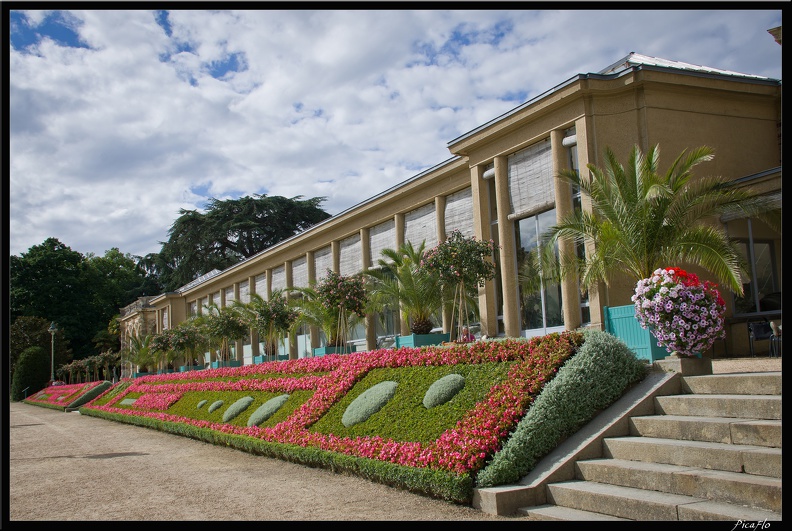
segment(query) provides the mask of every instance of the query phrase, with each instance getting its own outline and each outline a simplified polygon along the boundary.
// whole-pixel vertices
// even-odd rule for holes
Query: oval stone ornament
[[[224,404],[223,400],[219,400],[214,402],[209,406],[208,411],[210,413],[214,412]]]
[[[289,394],[283,394],[267,401],[254,411],[248,420],[247,425],[248,427],[257,426],[265,421],[281,408],[289,398]]]
[[[199,401],[196,407],[199,409],[203,407],[208,401],[204,399],[200,401]]]
[[[362,393],[347,407],[342,417],[342,424],[346,427],[350,427],[354,425],[365,421],[372,415],[378,411],[394,396],[397,385],[397,382],[391,381],[383,381],[373,386]]]
[[[227,422],[231,420],[236,417],[249,407],[254,400],[252,396],[246,396],[241,398],[235,402],[224,412],[223,417],[223,421]]]
[[[449,401],[460,391],[464,388],[465,382],[465,378],[458,374],[449,374],[435,381],[429,388],[425,394],[423,404],[427,409],[441,405]]]

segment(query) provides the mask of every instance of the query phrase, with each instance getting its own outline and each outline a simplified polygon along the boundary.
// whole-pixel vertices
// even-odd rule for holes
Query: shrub
[[[359,395],[347,408],[342,418],[342,423],[347,427],[363,422],[383,407],[393,396],[396,390],[397,382],[391,381],[383,381],[368,389]]]
[[[221,407],[225,403],[221,400],[217,400],[210,405],[207,412],[211,413],[215,411]]]
[[[605,332],[587,329],[584,333],[585,340],[580,350],[560,368],[555,378],[546,385],[502,449],[495,454],[491,462],[481,470],[476,479],[477,487],[490,487],[515,482],[531,471],[538,461],[565,439],[580,429],[600,411],[613,403],[631,386],[645,377],[649,366],[636,358],[634,353],[621,340]]]
[[[453,398],[465,385],[465,378],[458,374],[451,374],[439,379],[432,384],[425,394],[423,401],[423,405],[428,409],[445,403]]]
[[[247,409],[254,400],[252,396],[246,396],[239,399],[235,402],[224,412],[223,417],[223,422],[228,422],[236,417],[240,414]]]
[[[289,398],[289,394],[283,394],[269,400],[259,407],[250,417],[247,423],[247,426],[257,426],[269,419],[274,413],[278,411]]]
[[[39,346],[33,346],[26,349],[21,353],[16,365],[11,386],[11,401],[19,401],[47,387],[50,375],[51,355],[46,350]]]

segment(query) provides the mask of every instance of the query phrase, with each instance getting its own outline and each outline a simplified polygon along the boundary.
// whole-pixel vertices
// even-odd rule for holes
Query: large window
[[[749,266],[749,276],[743,284],[743,296],[734,296],[734,315],[762,312],[781,311],[781,291],[778,281],[774,240],[756,240],[752,239],[746,240],[741,240],[739,244],[742,254]]]
[[[556,210],[552,209],[520,220],[515,224],[516,240],[519,244],[517,252],[521,314],[521,328],[527,337],[549,333],[553,327],[564,327],[560,284],[556,283],[549,284],[542,280],[541,261],[538,255],[540,236],[546,232],[548,228],[556,223]]]

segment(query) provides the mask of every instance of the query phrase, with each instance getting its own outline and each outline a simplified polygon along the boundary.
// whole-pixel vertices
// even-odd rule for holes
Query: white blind
[[[411,242],[413,247],[417,249],[424,240],[425,242],[425,249],[429,249],[433,247],[437,244],[437,236],[435,210],[435,205],[433,202],[416,209],[405,214],[405,234],[404,238],[405,242]]]
[[[255,293],[259,295],[263,300],[268,300],[266,281],[266,274],[262,273],[262,274],[255,276]]]
[[[166,307],[162,312],[162,328],[164,329],[168,329],[168,311]]]
[[[343,276],[347,276],[355,274],[362,271],[361,246],[360,239],[360,234],[357,233],[347,238],[341,240],[339,252],[340,253],[339,262],[339,274]]]
[[[451,194],[446,198],[445,216],[445,231],[447,237],[454,230],[459,230],[463,236],[470,237],[474,236],[472,189],[469,187],[458,192]]]
[[[285,267],[282,265],[272,269],[272,274],[271,289],[274,293],[275,290],[283,290],[286,288],[285,275]]]
[[[215,305],[219,307],[220,305],[220,292],[218,291],[219,292],[215,292],[212,297],[212,301]]]
[[[234,300],[234,288],[232,287],[227,287],[229,288],[225,288],[225,304],[226,306],[230,306],[233,304],[231,304]]]
[[[395,223],[392,218],[369,229],[370,245],[370,261],[372,267],[376,267],[379,260],[384,258],[381,253],[383,249],[389,248],[396,249],[395,228]]]
[[[249,281],[245,280],[245,281],[240,282],[239,287],[240,302],[244,303],[248,303],[250,300]]]
[[[536,214],[547,209],[552,208],[555,202],[554,193],[554,180],[552,166],[552,154],[550,140],[546,139],[508,157],[508,178],[511,209],[509,219],[515,219]]]
[[[197,308],[198,304],[197,301],[194,301],[189,304],[189,316],[193,316],[197,315]]]
[[[202,314],[206,314],[206,306],[208,306],[210,302],[210,297],[208,296],[199,300],[200,311],[201,309]]]
[[[305,255],[292,261],[292,287],[308,287],[308,274],[307,261]]]
[[[317,282],[326,277],[328,269],[332,270],[332,247],[329,245],[314,252],[315,279]]]

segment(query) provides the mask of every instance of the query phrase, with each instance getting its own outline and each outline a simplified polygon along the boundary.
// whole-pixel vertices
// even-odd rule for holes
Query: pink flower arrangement
[[[696,275],[676,267],[655,270],[651,277],[638,281],[632,299],[635,305],[635,314],[641,326],[653,332],[659,346],[665,347],[671,353],[675,352],[681,355],[693,356],[711,348],[714,341],[725,337],[724,322],[725,303],[715,285],[707,281],[702,283]]]
[[[462,474],[481,468],[487,458],[497,450],[542,388],[574,350],[574,341],[570,333],[563,333],[554,342],[546,337],[523,341],[482,342],[449,348],[418,348],[384,349],[349,355],[335,355],[194,372],[187,380],[183,374],[152,375],[136,379],[125,391],[116,395],[105,405],[90,404],[86,407],[124,415],[146,416],[164,421],[184,423],[232,434],[258,438],[266,441],[310,447],[409,466],[446,470]],[[398,441],[379,436],[347,437],[310,431],[310,427],[347,393],[372,369],[490,362],[514,362],[506,379],[491,388],[488,394],[451,428],[429,443]],[[267,427],[249,427],[178,416],[163,412],[184,393],[190,391],[230,391],[289,393],[296,390],[314,390],[314,394],[279,424]],[[127,393],[142,393],[132,408],[117,407]]]
[[[37,402],[60,405],[65,407],[93,388],[101,383],[101,381],[52,386],[46,388],[34,394],[26,399],[26,401]]]

